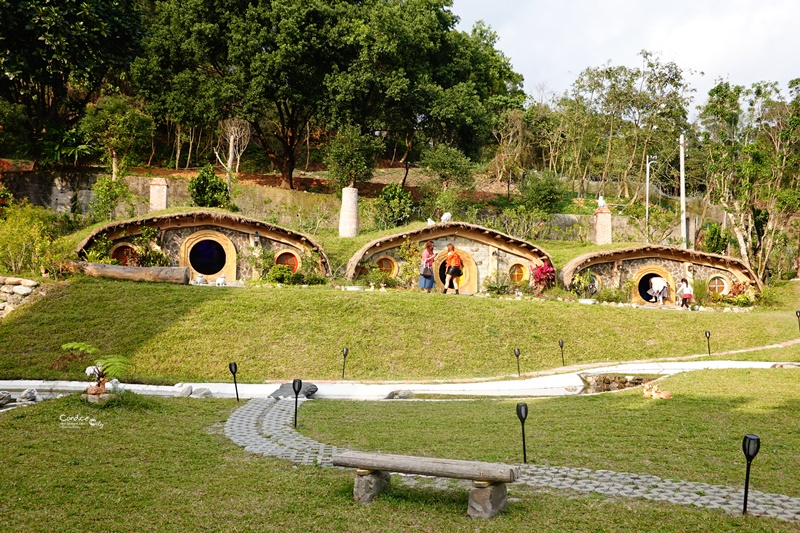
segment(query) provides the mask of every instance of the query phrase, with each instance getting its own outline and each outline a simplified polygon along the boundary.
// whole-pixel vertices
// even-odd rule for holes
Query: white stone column
[[[168,204],[168,184],[166,179],[162,178],[153,178],[150,183],[150,201],[149,212],[166,209]]]
[[[612,243],[612,215],[610,209],[605,206],[598,208],[594,213],[595,234],[594,243],[597,244],[608,244]]]
[[[358,232],[358,189],[353,187],[347,187],[342,189],[342,200],[339,224],[339,236],[343,238],[349,238],[357,236]]]

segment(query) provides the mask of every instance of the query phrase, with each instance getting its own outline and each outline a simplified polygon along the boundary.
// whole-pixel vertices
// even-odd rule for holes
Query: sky
[[[526,93],[538,99],[545,93],[564,93],[586,67],[599,67],[610,61],[612,65],[641,66],[640,50],[657,53],[663,63],[674,62],[683,69],[691,86],[695,89],[693,106],[705,102],[708,92],[720,77],[734,84],[748,86],[757,81],[777,81],[785,94],[789,80],[800,77],[800,31],[797,26],[800,15],[800,0],[674,0],[667,2],[648,0],[453,0],[452,12],[461,18],[457,28],[468,31],[478,19],[486,22],[499,36],[497,47],[510,59],[515,71],[524,76]],[[688,70],[697,71],[694,75],[687,75]]]

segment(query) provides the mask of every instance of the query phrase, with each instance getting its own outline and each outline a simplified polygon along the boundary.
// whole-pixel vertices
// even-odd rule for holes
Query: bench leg
[[[391,476],[389,472],[380,471],[358,470],[355,478],[353,495],[356,502],[367,504],[371,503],[376,496],[390,487],[390,482]]]
[[[505,483],[491,484],[476,482],[470,490],[469,495],[468,515],[472,518],[491,518],[498,514],[507,504],[507,489]]]

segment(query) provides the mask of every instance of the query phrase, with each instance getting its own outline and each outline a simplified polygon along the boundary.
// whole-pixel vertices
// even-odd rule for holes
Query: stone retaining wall
[[[6,277],[0,276],[0,318],[6,316],[24,302],[35,290],[39,283],[35,281],[16,277]]]

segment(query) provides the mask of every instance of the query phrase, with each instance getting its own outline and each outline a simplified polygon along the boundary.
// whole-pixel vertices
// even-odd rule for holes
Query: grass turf
[[[145,382],[228,380],[228,361],[238,361],[241,381],[254,382],[301,377],[305,379],[338,379],[341,369],[341,347],[350,347],[346,378],[358,380],[384,379],[448,379],[516,374],[513,348],[520,347],[523,373],[561,366],[557,340],[564,338],[566,364],[634,360],[705,353],[704,329],[712,332],[712,352],[770,344],[797,337],[797,317],[783,309],[761,310],[750,313],[697,313],[584,305],[553,301],[541,302],[447,296],[406,291],[350,293],[324,288],[228,288],[181,286],[78,278],[49,288],[49,296],[15,311],[0,323],[0,379],[85,379],[83,371],[93,358],[73,358],[59,348],[65,342],[82,341],[98,346],[101,355],[118,354],[130,357],[136,365],[136,375],[127,379]]]
[[[637,500],[620,499],[556,491],[536,491],[512,485],[510,506],[492,521],[472,520],[466,516],[467,491],[397,486],[368,507],[352,502],[353,472],[300,466],[243,452],[222,435],[223,424],[237,403],[229,400],[162,399],[129,395],[114,405],[98,408],[84,403],[74,396],[0,413],[0,478],[5,494],[0,503],[5,531],[232,531],[395,532],[412,530],[423,532],[456,531],[508,532],[525,530],[548,531],[797,531],[797,526],[771,519],[735,516],[716,511]],[[61,417],[87,417],[103,425],[78,424],[75,428],[62,426]]]

